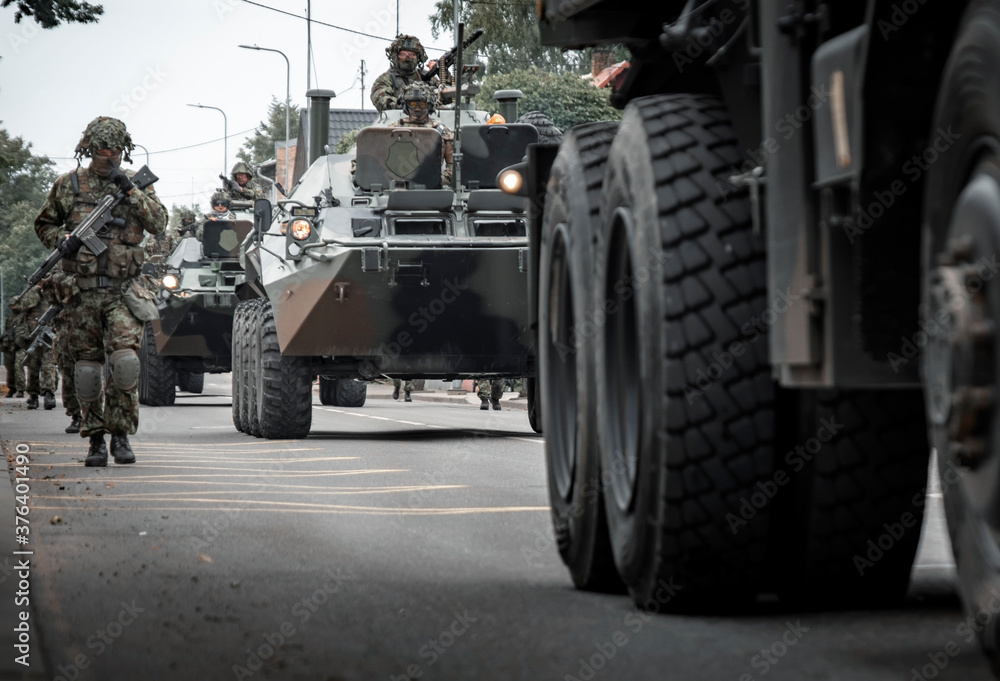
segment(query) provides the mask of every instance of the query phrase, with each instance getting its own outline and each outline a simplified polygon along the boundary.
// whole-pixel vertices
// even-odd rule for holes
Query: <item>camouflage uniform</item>
[[[22,322],[23,314],[12,306],[9,315],[5,318],[3,343],[4,361],[6,370],[8,393],[12,396],[17,392],[23,393],[26,384],[24,367],[17,360],[18,349],[16,336],[18,327]],[[15,301],[17,297],[11,297],[11,304]]]
[[[82,410],[81,437],[91,437],[91,449],[86,465],[106,465],[107,454],[102,435],[110,431],[116,460],[124,442],[130,461],[135,461],[126,437],[138,428],[138,352],[144,327],[133,308],[148,316],[153,294],[137,284],[137,277],[144,259],[141,243],[146,233],[156,235],[166,229],[167,211],[150,186],[144,190],[136,188],[112,210],[113,217],[124,219],[125,227],[110,227],[108,235],[101,238],[109,248],[97,258],[84,245],[59,263],[65,275],[64,290],[68,295],[60,320],[66,339],[61,359],[73,363],[77,396]],[[122,149],[126,160],[131,161],[127,153],[134,147],[122,122],[101,116],[90,123],[77,147],[77,158],[92,156],[89,168],[80,168],[57,178],[35,223],[35,232],[46,247],[55,249],[63,234],[70,231],[91,212],[101,199],[120,190],[115,181],[117,162],[95,152]],[[112,380],[103,385],[103,363],[110,357]],[[90,462],[103,450],[104,463]]]
[[[65,326],[62,311],[53,322],[56,334],[53,346],[54,360],[58,366],[62,384],[61,397],[65,412],[71,419],[71,426],[65,430],[69,433],[79,432],[81,417],[81,408],[75,392],[74,367],[69,341],[72,337],[61,329]],[[43,291],[50,297],[50,302],[63,305],[80,292],[72,286],[72,275],[57,269],[52,272],[50,283]]]
[[[422,82],[419,70],[419,65],[426,61],[426,54],[419,40],[413,36],[401,34],[397,36],[391,45],[386,48],[386,53],[391,65],[389,69],[376,78],[372,86],[370,96],[371,102],[379,112],[389,109],[397,109],[401,107],[400,98],[407,86]],[[417,56],[416,62],[411,65],[404,63],[400,64],[399,53],[402,49],[415,52]],[[431,81],[437,82],[436,78]]]
[[[407,379],[403,385],[403,390],[405,394],[405,401],[411,401],[411,393],[414,388],[412,380]],[[396,377],[393,381],[394,388],[393,395],[393,399],[398,399],[401,384],[401,380]]]
[[[502,396],[505,380],[499,378],[494,380],[484,379],[479,379],[477,393],[482,402],[481,409],[488,409],[489,403],[492,403],[494,410],[500,410],[500,400]]]
[[[58,381],[56,369],[53,359],[53,349],[42,344],[27,358],[27,350],[33,340],[31,334],[35,329],[41,316],[50,305],[42,296],[35,286],[26,292],[19,302],[23,320],[18,330],[18,349],[16,362],[18,366],[24,366],[27,370],[27,392],[30,397],[29,408],[33,402],[36,407],[39,394],[45,394],[48,409],[54,407],[54,394]]]
[[[387,127],[408,127],[431,128],[436,129],[442,137],[442,160],[444,167],[442,174],[442,184],[447,186],[451,183],[453,172],[454,133],[440,120],[429,115],[437,104],[436,94],[432,87],[425,84],[420,84],[407,89],[404,93],[404,99],[415,98],[429,101],[430,107],[423,116],[408,112],[408,117],[391,122]],[[404,109],[407,105],[404,100]],[[412,93],[420,93],[418,96]]]
[[[233,182],[239,185],[236,176],[239,172],[248,175],[248,182],[237,191],[233,190],[228,187],[224,188],[224,193],[230,200],[248,200],[252,201],[259,198],[266,198],[265,193],[255,178],[253,171],[247,163],[239,162],[234,165],[230,175]]]

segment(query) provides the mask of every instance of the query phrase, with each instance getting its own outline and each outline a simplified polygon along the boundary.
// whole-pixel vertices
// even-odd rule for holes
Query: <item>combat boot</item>
[[[492,406],[493,410],[497,410],[497,411],[501,410],[501,405],[499,400],[498,399],[496,400],[492,400]]]
[[[22,391],[17,391],[15,395],[14,396],[15,398],[20,399],[24,398],[24,392]]]
[[[80,432],[82,416],[78,411],[77,413],[73,414],[71,418],[71,423],[65,429],[65,433],[78,433]]]
[[[482,399],[480,409],[483,410],[489,410],[489,406],[490,406],[489,400],[485,399]]]
[[[85,459],[85,466],[90,467],[103,467],[107,465],[108,451],[104,439],[103,433],[90,435],[90,446],[87,457]]]
[[[399,385],[395,385],[393,390],[392,397],[394,400],[398,400],[400,391],[400,389]]]
[[[54,395],[51,391],[46,391],[44,394],[44,410],[50,410],[54,409],[56,405],[56,401]]]
[[[112,434],[111,439],[111,451],[116,464],[130,464],[135,462],[136,458],[128,440],[127,435],[116,435]]]
[[[27,409],[32,410],[37,409],[39,405],[38,402],[38,394],[30,394],[26,403]]]
[[[411,394],[408,390],[405,394],[404,401],[407,402],[412,402]]]

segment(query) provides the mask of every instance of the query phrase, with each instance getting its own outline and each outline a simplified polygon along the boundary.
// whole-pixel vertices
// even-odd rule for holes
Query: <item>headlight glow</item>
[[[521,175],[517,170],[509,169],[502,172],[500,178],[500,187],[505,193],[515,194],[519,191],[523,183],[523,179]]]
[[[171,274],[166,274],[163,278],[161,282],[164,287],[168,289],[175,289],[179,285],[179,281],[176,276]]]
[[[308,220],[298,219],[290,222],[290,231],[293,239],[300,241],[307,239],[311,234],[311,225]]]

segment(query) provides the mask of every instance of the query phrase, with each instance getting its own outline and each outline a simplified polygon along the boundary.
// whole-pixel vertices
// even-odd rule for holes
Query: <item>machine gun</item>
[[[22,365],[26,365],[29,360],[41,346],[51,348],[55,336],[55,332],[51,324],[52,320],[63,310],[62,305],[54,304],[48,307],[41,316],[38,321],[30,336],[32,340],[25,353],[25,357],[22,361]]]
[[[421,74],[421,78],[424,82],[428,82],[441,72],[442,64],[445,71],[451,67],[455,60],[459,47],[453,47],[440,58],[434,66],[425,73]],[[461,49],[463,50],[469,46],[483,34],[484,30],[480,28],[474,31],[470,36],[461,43]]]
[[[233,180],[220,173],[219,177],[222,181],[226,190],[230,192],[241,194],[244,192],[243,188],[237,183]]]
[[[123,221],[111,216],[111,210],[128,195],[125,191],[120,190],[114,194],[105,196],[93,211],[71,232],[71,236],[77,236],[96,257],[108,249],[100,237],[106,235],[110,226],[123,226]],[[26,279],[28,286],[18,295],[18,299],[47,275],[65,255],[57,247],[40,266],[30,275]],[[144,189],[159,179],[145,165],[130,179],[135,188]]]

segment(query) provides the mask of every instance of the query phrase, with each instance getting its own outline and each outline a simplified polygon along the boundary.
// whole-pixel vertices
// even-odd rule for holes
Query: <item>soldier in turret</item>
[[[370,99],[378,111],[401,108],[401,98],[404,91],[409,86],[423,82],[420,73],[420,65],[426,61],[427,56],[419,39],[412,35],[399,34],[386,50],[386,53],[391,65],[389,69],[378,77],[372,85]],[[437,82],[436,78],[431,82]]]
[[[247,200],[252,201],[259,198],[265,198],[265,194],[254,177],[253,171],[249,165],[243,161],[239,161],[234,166],[231,172],[231,178],[232,182],[228,183],[224,191],[225,195],[231,200]]]

